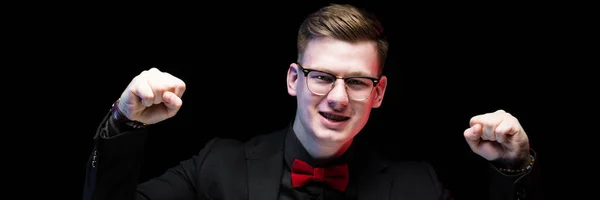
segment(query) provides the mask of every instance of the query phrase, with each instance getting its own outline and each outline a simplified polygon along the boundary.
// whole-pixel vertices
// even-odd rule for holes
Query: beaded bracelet
[[[499,171],[509,173],[518,173],[525,172],[529,170],[530,170],[533,165],[534,161],[534,158],[531,154],[530,156],[530,161],[528,165],[525,168],[521,169],[517,169],[503,168],[499,168]]]
[[[141,122],[130,120],[122,114],[118,108],[118,105],[120,101],[120,97],[116,102],[113,103],[112,108],[112,116],[115,121],[124,123],[126,125],[136,129],[143,128],[144,128],[148,125],[146,124]]]

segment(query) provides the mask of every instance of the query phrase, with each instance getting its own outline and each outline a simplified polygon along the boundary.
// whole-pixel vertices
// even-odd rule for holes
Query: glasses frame
[[[305,78],[308,78],[308,74],[313,71],[322,73],[330,75],[336,79],[342,79],[344,82],[344,86],[346,90],[346,93],[348,97],[349,98],[356,101],[363,101],[370,98],[374,88],[378,86],[376,85],[380,82],[380,78],[377,78],[365,76],[355,76],[343,77],[337,76],[331,73],[313,69],[308,69],[304,67],[300,64],[296,63],[301,71],[303,72]],[[373,82],[373,86],[367,97],[363,99],[355,99],[350,97],[346,83],[347,80],[353,78],[364,78],[369,79]],[[305,81],[307,89],[312,93],[316,95],[322,96],[326,95],[334,88],[335,82],[334,80],[331,84],[331,87],[327,93],[323,94],[319,94],[312,91],[308,86],[308,81]]]

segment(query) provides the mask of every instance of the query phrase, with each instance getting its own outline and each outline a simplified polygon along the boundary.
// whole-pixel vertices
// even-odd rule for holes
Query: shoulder
[[[201,176],[206,180],[217,180],[217,177],[229,177],[236,174],[243,178],[246,165],[246,159],[253,157],[260,157],[272,155],[268,152],[277,152],[279,148],[283,143],[278,141],[279,131],[266,134],[257,135],[245,141],[236,139],[216,137],[206,143],[196,158],[197,168],[201,169]]]
[[[381,162],[385,165],[383,172],[385,176],[389,176],[394,184],[392,185],[393,190],[401,196],[411,194],[418,194],[439,195],[444,192],[443,187],[433,166],[431,163],[423,160],[397,160],[381,158]],[[408,191],[407,188],[411,188]]]
[[[207,142],[203,148],[202,150],[205,151],[209,151],[210,153],[219,152],[224,152],[231,151],[237,149],[238,149],[243,146],[243,141],[236,139],[229,138],[215,137]]]
[[[208,157],[216,156],[220,157],[225,156],[242,156],[250,154],[254,152],[274,151],[279,150],[283,143],[283,137],[285,133],[285,130],[277,130],[279,131],[274,131],[263,134],[256,135],[247,140],[234,139],[230,138],[217,137],[210,140],[206,143],[200,154],[204,154]]]
[[[416,186],[422,186],[418,188],[428,188],[432,189],[437,193],[442,192],[440,189],[441,183],[435,169],[431,163],[427,161],[421,160],[386,160],[387,168],[388,173],[398,185],[403,187]]]
[[[404,182],[418,184],[416,183],[429,184],[436,184],[438,181],[438,179],[436,171],[431,163],[425,160],[413,159],[404,159],[390,158],[390,157],[380,153],[377,151],[368,151],[367,154],[363,154],[362,156],[367,155],[367,159],[370,159],[369,163],[373,163],[370,165],[392,177],[394,180]]]
[[[433,179],[437,179],[435,171],[433,167],[429,162],[423,161],[387,161],[389,170],[394,176],[399,177],[413,177]]]

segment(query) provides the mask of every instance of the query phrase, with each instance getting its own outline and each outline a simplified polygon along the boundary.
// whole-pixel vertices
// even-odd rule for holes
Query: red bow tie
[[[293,188],[302,186],[312,181],[321,182],[325,182],[335,189],[344,192],[348,184],[348,168],[347,164],[338,165],[326,168],[314,168],[305,162],[301,160],[295,159],[292,166],[292,172],[291,176]]]

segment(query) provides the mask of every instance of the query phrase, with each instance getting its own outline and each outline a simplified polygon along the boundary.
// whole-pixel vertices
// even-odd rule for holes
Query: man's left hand
[[[530,155],[529,150],[529,141],[525,132],[517,119],[513,116],[503,110],[498,111],[475,116],[470,119],[470,127],[464,131],[464,136],[472,151],[490,161],[498,162],[509,167],[519,168],[527,163]]]

